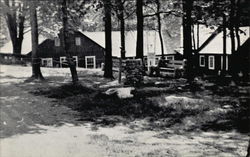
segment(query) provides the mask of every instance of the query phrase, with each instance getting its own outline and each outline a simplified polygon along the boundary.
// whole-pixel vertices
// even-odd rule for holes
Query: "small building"
[[[100,68],[102,63],[104,63],[104,59],[105,49],[94,41],[78,31],[74,31],[76,32],[70,33],[69,40],[69,52],[71,55],[75,63],[76,67],[93,68]],[[38,47],[38,55],[41,59],[41,64],[42,66],[51,67],[67,67],[66,56],[65,52],[63,49],[62,44],[62,40],[59,38],[61,35],[58,36],[53,39],[47,39],[42,42]],[[31,57],[31,52],[27,55]]]
[[[92,68],[97,68],[101,67],[101,64],[105,62],[105,32],[86,32],[76,31],[70,34],[69,39],[69,52],[72,56],[74,60],[77,67]],[[66,55],[63,50],[62,46],[62,42],[59,37],[47,39],[43,36],[39,35],[38,55],[41,59],[41,65],[47,67],[67,67],[66,59]],[[161,46],[158,32],[153,30],[144,30],[144,60],[147,65],[147,56],[150,54],[154,54],[155,62],[156,65],[161,56]],[[179,53],[180,47],[180,35],[172,36],[168,34],[170,33],[163,30],[164,51],[164,55],[166,59],[171,60],[181,60],[183,54]],[[134,58],[136,54],[136,41],[137,31],[125,31],[126,58]],[[112,31],[112,56],[115,58],[120,57],[120,31]],[[31,60],[31,37],[30,33],[24,35],[22,54],[27,54],[27,59]],[[12,44],[8,43],[5,47],[5,51],[12,52]]]
[[[238,49],[236,50],[235,55],[237,55],[233,57],[231,53],[231,40],[229,35],[227,36],[226,41],[226,60],[223,60],[223,33],[222,31],[215,36],[211,41],[204,45],[205,46],[201,49],[200,49],[197,56],[199,58],[195,58],[196,62],[198,62],[198,69],[200,73],[211,75],[216,75],[220,73],[223,69],[223,62],[226,62],[226,70],[229,74],[231,72],[233,68],[238,68],[245,69],[241,66],[237,65],[237,62],[241,64],[247,66],[244,68],[249,68],[249,60],[246,59],[249,58],[249,47],[246,46],[249,41],[249,27],[240,27],[241,31],[240,36],[240,45]],[[200,30],[200,37],[201,43],[205,43],[206,39],[208,39],[211,35],[214,30],[208,29],[204,29],[204,28]],[[227,28],[227,32],[229,33],[229,31]],[[240,70],[241,69],[236,70],[239,72]],[[237,47],[237,42],[236,44],[236,49]],[[235,41],[236,43],[236,38]],[[235,62],[232,61],[237,61]]]

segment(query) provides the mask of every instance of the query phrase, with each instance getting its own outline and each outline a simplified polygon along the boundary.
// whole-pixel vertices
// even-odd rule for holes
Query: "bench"
[[[185,61],[179,60],[159,60],[158,65],[154,67],[150,67],[150,73],[149,71],[150,76],[155,76],[153,75],[160,76],[168,76],[176,78],[182,77],[184,74]]]

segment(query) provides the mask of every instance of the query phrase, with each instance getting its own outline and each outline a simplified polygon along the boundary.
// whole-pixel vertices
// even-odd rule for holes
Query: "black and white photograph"
[[[245,0],[0,0],[0,157],[250,157],[250,0]]]

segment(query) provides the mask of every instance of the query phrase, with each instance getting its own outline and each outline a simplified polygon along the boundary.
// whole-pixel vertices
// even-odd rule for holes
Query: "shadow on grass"
[[[60,126],[66,123],[69,123],[77,125],[80,123],[75,120],[76,111],[73,111],[66,107],[58,107],[58,102],[54,99],[49,99],[42,97],[38,97],[34,96],[35,92],[44,90],[49,89],[48,92],[53,87],[60,88],[64,84],[61,82],[55,82],[56,78],[50,79],[43,81],[24,82],[25,79],[19,78],[21,81],[17,81],[7,80],[7,82],[0,85],[1,92],[0,93],[0,138],[4,138],[9,137],[15,135],[39,133],[46,131],[43,127],[39,127],[44,125],[51,126]],[[56,97],[61,96],[57,89],[55,93]],[[17,79],[19,77],[11,77],[7,76],[6,78]],[[52,90],[49,94],[50,95],[54,94]],[[79,91],[83,94],[83,88]],[[72,93],[66,93],[72,97]]]
[[[173,87],[165,88],[142,87],[134,91],[134,98],[122,99],[118,98],[116,94],[110,95],[104,94],[104,89],[94,89],[85,87],[81,85],[76,86],[69,84],[61,86],[34,92],[32,93],[36,95],[44,95],[50,98],[54,98],[60,100],[57,103],[62,106],[66,106],[79,113],[78,118],[77,116],[78,121],[91,122],[97,127],[102,126],[112,127],[120,123],[128,124],[136,120],[146,119],[148,123],[141,129],[147,129],[151,130],[158,129],[165,129],[169,127],[181,126],[179,129],[183,129],[187,131],[204,130],[213,130],[220,131],[237,130],[240,132],[245,133],[249,132],[249,105],[249,98],[241,102],[240,106],[229,105],[234,108],[222,114],[220,113],[211,115],[207,113],[215,108],[213,103],[204,102],[197,104],[190,103],[184,104],[181,103],[172,105],[165,107],[159,105],[159,97],[170,94],[176,94],[180,91]],[[197,108],[193,108],[195,104],[201,106]],[[191,121],[192,125],[188,125],[189,121]],[[152,89],[150,91],[146,88]]]
[[[91,122],[96,129],[100,126],[111,127],[121,123],[128,124],[131,128],[135,127],[137,131],[138,127],[133,125],[137,120],[146,120],[145,125],[140,125],[140,129],[145,130],[150,130],[172,128],[179,130],[183,129],[187,131],[204,130],[214,130],[218,131],[235,130],[245,133],[249,132],[249,93],[236,87],[219,86],[215,85],[211,86],[210,93],[211,101],[215,101],[212,95],[215,94],[219,97],[229,96],[231,100],[224,100],[216,104],[205,101],[199,104],[200,108],[192,108],[193,103],[187,104],[179,103],[168,106],[160,106],[161,98],[167,95],[182,95],[187,96],[187,92],[192,92],[193,88],[184,84],[184,81],[175,82],[171,80],[158,81],[161,83],[156,84],[154,80],[133,91],[134,98],[122,99],[118,98],[116,94],[110,95],[103,94],[106,89],[92,88],[80,85],[76,86],[69,84],[71,77],[66,78],[61,76],[54,76],[52,77],[46,77],[46,82],[16,83],[11,83],[1,88],[1,96],[17,96],[30,99],[26,101],[19,100],[15,101],[15,105],[11,104],[3,104],[4,108],[1,105],[1,110],[10,112],[6,115],[7,119],[13,119],[5,125],[0,123],[0,129],[5,131],[5,137],[21,133],[33,132],[38,133],[42,130],[35,124],[55,126],[60,126],[65,123],[69,123],[77,125],[86,122]],[[81,81],[89,85],[93,85],[94,80],[101,83],[97,85],[108,83],[109,80],[100,80],[99,74],[97,79],[90,76],[81,77]],[[217,108],[221,108],[226,105],[230,107],[226,112],[222,111],[218,113],[208,114]],[[7,81],[13,79],[24,80],[25,78],[9,76],[4,77]],[[49,100],[38,97],[37,101],[35,96],[42,96],[54,99]],[[197,92],[202,93],[204,91],[197,87]],[[27,91],[32,94],[25,95],[23,90]],[[234,99],[240,100],[236,103],[232,103]],[[25,124],[21,121],[24,116]],[[8,117],[10,114],[14,117]],[[31,121],[27,121],[28,117]],[[21,88],[14,88],[18,86]]]
[[[65,98],[73,96],[76,96],[80,94],[86,94],[91,93],[95,90],[79,85],[66,84],[58,87],[47,88],[46,90],[42,90],[40,89],[30,92],[33,93],[35,95],[45,95],[50,98],[62,99]]]
[[[201,127],[202,130],[214,130],[218,131],[223,130],[223,131],[230,130],[234,129],[242,133],[249,133],[250,131],[250,114],[249,116],[250,110],[249,106],[250,102],[250,97],[242,99],[239,100],[239,104],[232,104],[230,105],[234,107],[227,112],[228,113],[215,115],[216,118],[215,119],[211,121],[207,121],[207,123],[203,123]]]

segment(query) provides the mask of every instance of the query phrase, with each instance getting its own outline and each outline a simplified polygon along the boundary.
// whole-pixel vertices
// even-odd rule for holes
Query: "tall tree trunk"
[[[14,53],[17,54],[21,54],[22,45],[24,33],[24,24],[25,18],[21,13],[18,15],[19,21],[18,28],[19,32],[18,30],[18,36],[15,49]],[[21,5],[19,5],[19,8],[21,8]]]
[[[227,27],[226,22],[226,17],[224,13],[223,15],[223,61],[222,74],[220,75],[224,76],[226,72],[226,54],[227,56],[226,50],[227,52],[226,47],[226,42],[227,34],[226,25]]]
[[[199,49],[199,39],[200,41],[199,36],[199,22],[197,25],[197,49]]]
[[[240,6],[241,0],[238,0],[237,3],[236,7],[237,6],[236,12],[235,25],[236,38],[237,42],[237,50],[240,46],[240,37],[239,33],[240,21],[241,7]]]
[[[237,49],[240,47],[240,39],[239,30],[239,26],[237,23],[235,27],[235,31],[236,35],[235,33],[236,37],[237,46],[236,50]],[[236,23],[238,22],[240,21],[236,21]]]
[[[136,0],[136,7],[137,23],[137,36],[136,53],[136,58],[139,58],[143,60],[144,53],[143,46],[144,42],[143,44],[143,20],[144,22],[143,17],[143,0]]]
[[[235,52],[235,37],[234,33],[235,17],[235,0],[231,0],[231,4],[230,15],[230,22],[229,27],[230,31],[231,43],[231,52],[233,56]]]
[[[165,58],[164,55],[164,45],[162,36],[161,25],[161,16],[160,11],[161,5],[159,1],[160,0],[156,0],[157,8],[157,12],[156,16],[157,16],[158,27],[159,35],[161,46],[161,58],[164,59]]]
[[[194,73],[193,64],[194,64],[192,52],[192,44],[191,27],[192,24],[191,13],[193,5],[193,0],[183,0],[183,9],[184,13],[183,20],[183,33],[184,35],[183,39],[184,53],[184,57],[187,61],[186,64],[186,74],[188,82],[192,82],[194,78]]]
[[[125,40],[125,23],[123,15],[121,18],[121,27],[120,25],[121,29],[120,27],[121,39],[121,58],[124,59],[125,59],[126,55]]]
[[[70,35],[69,30],[68,24],[67,9],[67,3],[66,1],[68,0],[63,0],[62,5],[63,21],[63,29],[62,27],[63,33],[62,31],[63,45],[64,49],[67,59],[68,64],[71,72],[72,80],[73,84],[77,84],[78,82],[78,77],[76,69],[76,65],[75,65],[71,55],[69,51],[69,33]]]
[[[118,17],[120,21],[120,28],[121,44],[121,59],[125,59],[126,56],[125,55],[126,51],[125,46],[125,25],[124,12],[124,8],[123,4],[121,0],[118,0],[118,4],[119,10]]]
[[[109,0],[104,0],[105,19],[105,60],[104,77],[107,78],[113,78],[113,74],[112,67],[113,66],[112,59],[112,31],[111,14],[111,1]]]
[[[30,19],[31,27],[32,49],[32,78],[36,79],[40,79],[42,80],[44,79],[41,72],[40,67],[41,61],[39,57],[38,56],[38,28],[37,19],[36,6],[36,2],[32,1],[31,3],[30,1]]]
[[[21,8],[20,4],[18,8],[16,8],[14,1],[12,0],[12,6],[10,6],[10,4],[9,0],[4,0],[5,5],[13,9],[13,12],[7,12],[6,15],[6,21],[10,36],[13,48],[13,54],[15,54],[20,55],[21,53],[22,44],[24,31],[24,25],[25,17],[20,13],[17,18],[17,9],[22,9]],[[26,4],[25,1],[23,7],[26,7]],[[19,23],[16,22],[18,21]]]
[[[191,29],[192,39],[193,43],[192,41],[193,50],[196,51],[196,45],[195,42],[196,44],[195,39],[195,35],[194,28],[194,24],[192,24]]]
[[[14,55],[21,55],[22,44],[22,40],[19,40],[18,38],[14,40],[10,40],[12,41],[13,48],[12,49]]]
[[[235,36],[234,32],[235,20],[235,0],[230,0],[231,3],[229,20],[229,27],[231,42],[231,53],[233,57],[232,62],[230,70],[231,70],[231,73],[235,81],[237,81],[238,77],[237,79],[237,61],[236,57],[237,57],[235,53]]]
[[[122,71],[122,59],[125,59],[125,52],[126,54],[125,45],[125,25],[124,12],[124,8],[123,4],[121,0],[117,0],[118,2],[118,18],[120,21],[120,29],[121,45],[121,57],[119,59],[119,67],[118,78],[118,82],[121,83]]]

